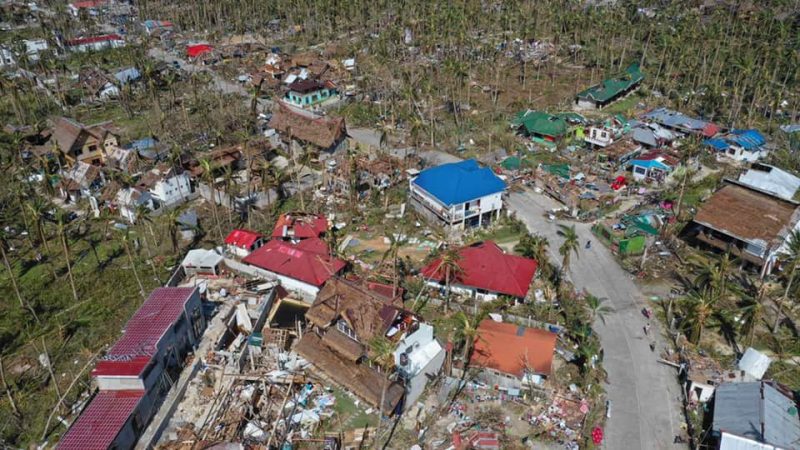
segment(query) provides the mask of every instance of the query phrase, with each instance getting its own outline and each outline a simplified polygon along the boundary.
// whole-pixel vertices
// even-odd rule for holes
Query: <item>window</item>
[[[89,145],[88,150],[90,152],[95,152],[97,149],[97,145],[95,144],[91,144],[93,145]]]
[[[358,341],[358,339],[355,333],[344,320],[339,320],[337,323],[337,329],[352,339],[356,341]]]
[[[645,168],[641,167],[635,167],[635,173],[644,175],[648,172],[647,171]]]

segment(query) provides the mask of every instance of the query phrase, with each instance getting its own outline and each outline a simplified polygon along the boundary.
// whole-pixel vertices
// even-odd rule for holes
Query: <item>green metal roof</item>
[[[512,121],[512,125],[524,127],[527,134],[533,134],[552,137],[559,137],[566,134],[568,126],[564,118],[549,114],[545,112],[528,110],[523,112],[518,113]]]
[[[606,102],[612,99],[621,93],[627,90],[644,79],[644,74],[641,72],[638,64],[633,64],[628,67],[624,73],[617,77],[604,80],[599,84],[591,87],[577,94],[577,98],[591,100],[598,102]]]
[[[555,175],[565,179],[570,179],[570,166],[567,164],[543,164],[542,169],[553,175]]]
[[[500,166],[507,170],[518,170],[521,166],[521,159],[517,156],[510,156],[503,161]]]

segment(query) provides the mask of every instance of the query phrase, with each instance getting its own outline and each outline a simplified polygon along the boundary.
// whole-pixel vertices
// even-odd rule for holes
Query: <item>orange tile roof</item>
[[[557,335],[548,331],[520,326],[514,324],[496,322],[490,319],[486,319],[481,322],[478,329],[479,335],[475,343],[475,348],[471,362],[472,366],[493,369],[497,371],[522,377],[526,368],[536,374],[547,375],[551,373],[553,356]]]

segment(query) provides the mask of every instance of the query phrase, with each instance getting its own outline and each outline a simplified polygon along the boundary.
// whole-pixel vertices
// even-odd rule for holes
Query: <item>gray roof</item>
[[[688,116],[682,113],[664,108],[658,108],[643,115],[643,118],[647,119],[668,127],[696,131],[702,131],[710,122],[705,121]]]
[[[795,402],[768,383],[764,382],[751,382],[749,383],[726,383],[719,386],[715,392],[713,431],[717,433],[724,431],[760,442],[764,442],[789,449],[800,449],[800,422]]]
[[[783,199],[792,200],[795,194],[800,187],[800,179],[792,174],[774,166],[760,163],[756,163],[745,173],[739,177],[739,181],[747,185],[772,194]]]

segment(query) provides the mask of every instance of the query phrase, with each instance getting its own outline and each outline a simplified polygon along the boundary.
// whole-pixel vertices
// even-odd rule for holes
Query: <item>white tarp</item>
[[[757,380],[761,380],[763,376],[768,369],[771,363],[771,359],[766,355],[752,348],[748,347],[738,364],[738,369],[743,371]]]

